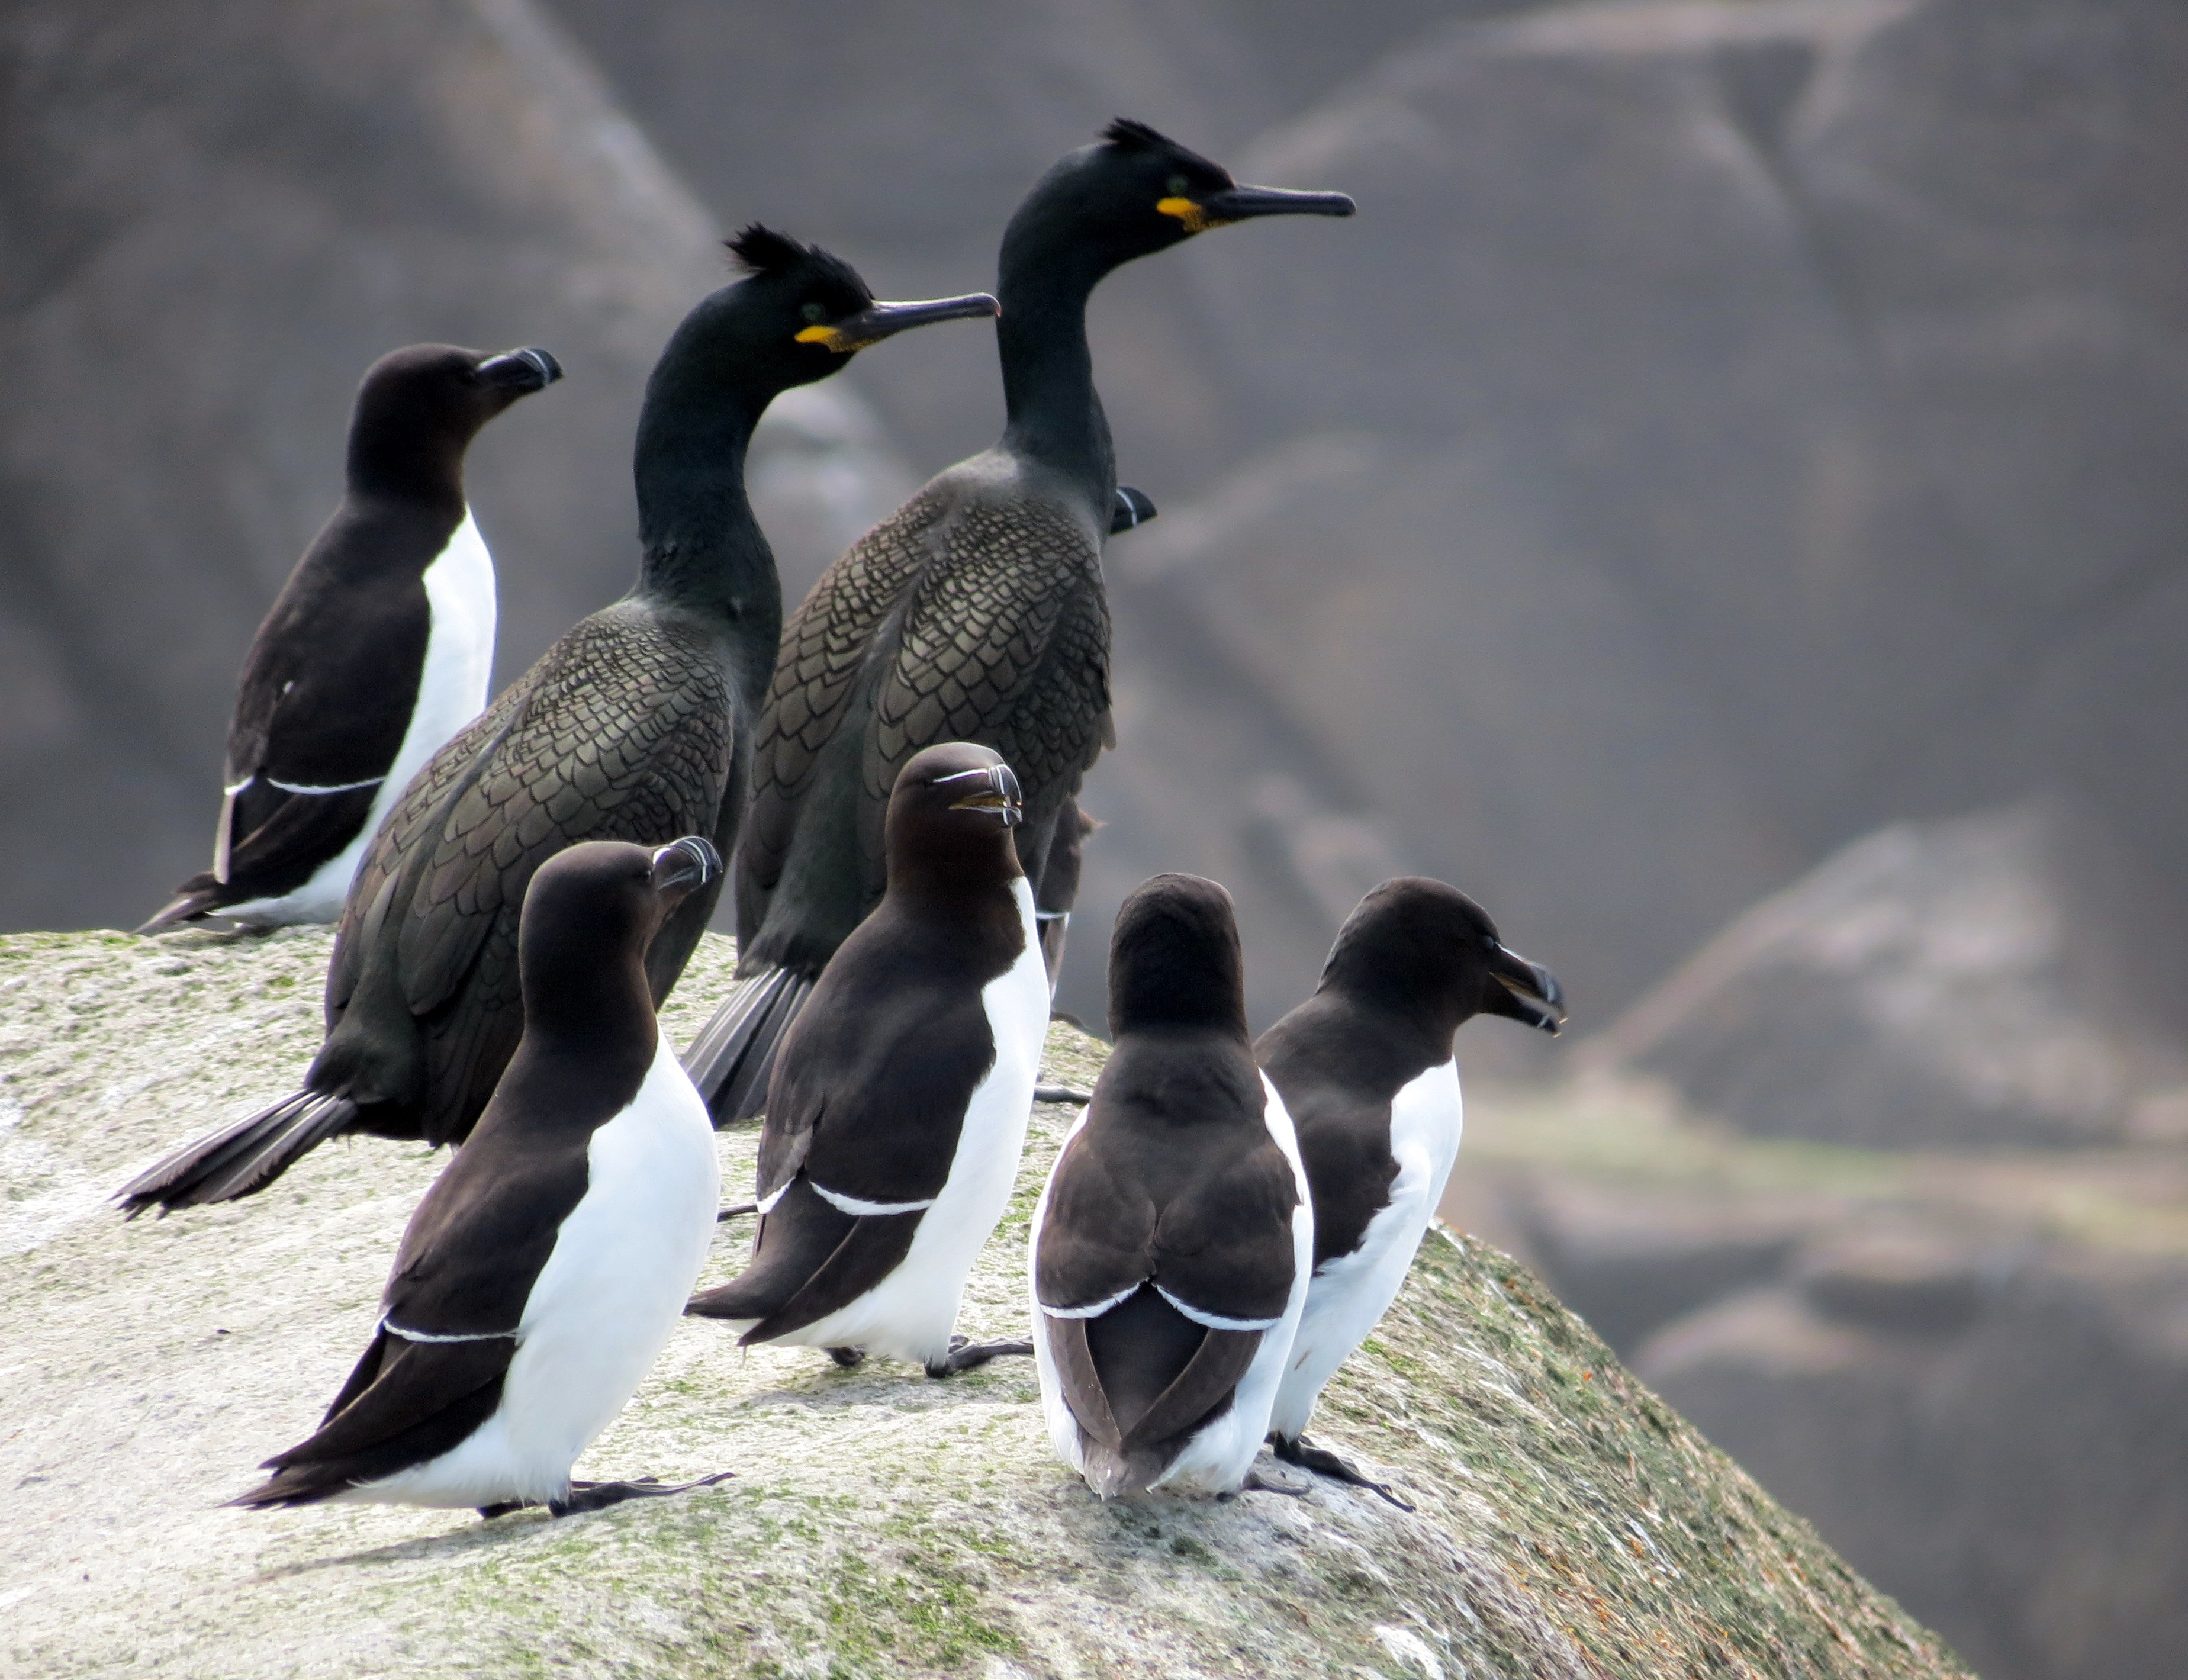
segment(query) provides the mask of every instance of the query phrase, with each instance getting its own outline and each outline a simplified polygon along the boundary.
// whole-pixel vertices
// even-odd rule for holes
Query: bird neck
[[[375,428],[377,436],[364,437],[352,431],[347,449],[346,483],[352,501],[393,500],[453,512],[459,520],[465,503],[462,472],[464,449],[460,444],[451,448],[447,439],[409,428]]]
[[[753,656],[739,662],[748,687],[765,684],[781,629],[782,596],[775,557],[751,508],[744,482],[749,439],[766,401],[717,399],[703,406],[658,401],[651,390],[638,433],[634,471],[640,517],[641,564],[635,595],[719,621],[729,638]]]
[[[1037,459],[1082,484],[1103,515],[1114,492],[1115,471],[1111,435],[1094,382],[1085,313],[1092,290],[1115,264],[1013,225],[1004,242],[997,290],[1001,313],[996,328],[1007,412],[1002,448],[1012,454]]]

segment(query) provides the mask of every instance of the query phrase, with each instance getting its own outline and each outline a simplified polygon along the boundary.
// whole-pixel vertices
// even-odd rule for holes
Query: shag
[[[333,922],[377,823],[419,768],[485,705],[494,647],[497,599],[493,564],[466,503],[462,478],[466,448],[483,426],[513,403],[561,377],[560,364],[544,350],[527,347],[494,356],[439,344],[392,351],[368,369],[357,397],[348,438],[344,499],[293,570],[261,625],[245,662],[228,728],[211,868],[183,882],[172,902],[136,931],[145,935],[214,913],[256,927]]]
[[[534,869],[562,848],[591,838],[658,845],[688,832],[705,834],[727,857],[739,822],[751,732],[781,626],[780,586],[773,556],[747,501],[742,471],[752,429],[776,394],[838,372],[856,350],[908,327],[994,313],[994,299],[980,295],[922,303],[881,303],[840,258],[754,226],[730,243],[747,276],[702,301],[672,337],[648,383],[634,451],[642,561],[634,591],[572,629],[419,773],[376,834],[346,905],[326,981],[327,1038],[297,1093],[162,1160],[119,1192],[129,1213],[230,1199],[259,1190],[324,1138],[346,1131],[448,1144],[466,1137],[515,1049],[522,1023],[516,960],[518,910]],[[721,889],[719,879],[689,896],[664,925],[646,960],[655,1001],[664,999],[696,943]]]
[[[998,338],[1008,420],[998,444],[940,474],[832,565],[788,623],[758,730],[750,811],[736,861],[740,984],[685,1056],[719,1121],[758,1112],[774,1047],[830,955],[878,900],[883,882],[883,816],[897,772],[924,746],[956,738],[992,746],[1015,768],[1026,792],[1018,853],[1046,905],[1047,865],[1061,812],[1104,745],[1114,744],[1108,680],[1109,617],[1099,565],[1105,535],[1153,509],[1136,491],[1119,495],[1108,428],[1093,381],[1084,317],[1091,290],[1112,270],[1214,227],[1257,217],[1353,214],[1348,197],[1238,185],[1225,170],[1143,125],[1118,120],[1097,144],[1068,155],[1038,183],[1007,224],[1000,254]]]

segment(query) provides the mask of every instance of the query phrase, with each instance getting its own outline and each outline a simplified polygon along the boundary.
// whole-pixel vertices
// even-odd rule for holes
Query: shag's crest
[[[1114,119],[1102,132],[1100,138],[1122,149],[1177,149],[1175,142],[1148,125],[1131,119],[1119,117]]]
[[[811,254],[805,245],[755,222],[747,225],[725,243],[733,257],[747,272],[753,275],[781,273],[794,268]]]

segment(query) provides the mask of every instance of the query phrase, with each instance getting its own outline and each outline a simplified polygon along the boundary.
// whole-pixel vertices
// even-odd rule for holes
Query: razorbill
[[[211,868],[183,882],[172,901],[136,931],[144,935],[213,913],[260,927],[335,921],[369,837],[414,773],[484,706],[493,659],[497,611],[493,567],[466,503],[462,475],[467,447],[485,424],[516,402],[562,376],[556,359],[538,347],[493,355],[441,345],[417,345],[388,353],[367,371],[352,410],[343,499],[295,567],[260,627],[245,662],[228,728]]]
[[[1101,568],[1104,541],[1122,519],[1153,512],[1145,495],[1118,490],[1110,432],[1096,386],[1085,318],[1092,290],[1121,265],[1174,248],[1206,230],[1255,217],[1353,215],[1349,197],[1241,185],[1220,165],[1142,124],[1120,119],[1047,171],[1013,213],[999,250],[997,335],[1007,421],[996,445],[945,471],[831,564],[786,627],[755,744],[751,811],[735,862],[740,984],[686,1053],[688,1067],[719,1119],[755,1114],[765,1094],[767,1055],[829,956],[881,895],[883,814],[898,769],[922,747],[947,739],[977,740],[1003,753],[1026,790],[1018,851],[1046,909],[1060,895],[1046,877],[1061,815],[1104,746],[1114,746],[1109,673],[1110,617]]]
[[[1562,993],[1552,975],[1503,946],[1490,918],[1465,894],[1435,879],[1401,877],[1368,893],[1340,929],[1314,995],[1287,1014],[1255,1044],[1255,1054],[1294,1122],[1315,1211],[1314,1268],[1305,1310],[1270,1417],[1277,1457],[1405,1503],[1329,1452],[1307,1443],[1304,1432],[1322,1387],[1395,1299],[1445,1189],[1460,1142],[1463,1108],[1452,1044],[1457,1028],[1477,1014],[1499,1014],[1554,1034],[1565,1019]]]
[[[574,1461],[629,1400],[672,1331],[712,1238],[719,1188],[714,1135],[704,1107],[657,1027],[644,960],[651,938],[674,907],[720,874],[712,843],[690,836],[657,851],[623,843],[588,842],[556,854],[533,876],[521,919],[523,1036],[474,1133],[420,1201],[405,1231],[372,1341],[313,1436],[265,1463],[274,1475],[229,1503],[260,1508],[336,1500],[479,1508],[487,1515],[543,1502],[556,1515],[682,1490],[653,1482],[572,1483]]]
[[[1108,1002],[1114,1046],[1081,1119],[1063,1146],[1034,1217],[1030,1261],[1037,1367],[1049,1433],[1057,1452],[1104,1499],[1159,1486],[1225,1495],[1247,1486],[1307,1294],[1314,1221],[1294,1130],[1282,1097],[1255,1065],[1246,1029],[1240,945],[1229,895],[1214,882],[1176,874],[1154,877],[1127,899],[1117,916],[1110,955]]]
[[[1048,1020],[1049,992],[1032,897],[1011,836],[1024,811],[1016,776],[991,748],[952,741],[916,753],[899,774],[887,813],[887,888],[878,905],[833,954],[781,1045],[771,1079],[756,1184],[761,1220],[747,1269],[734,1281],[694,1298],[688,1311],[730,1322],[744,1345],[778,1342],[826,1348],[849,1363],[860,1350],[921,1363],[935,1377],[1032,1348],[1024,1342],[969,1345],[950,1336],[966,1279],[1009,1199],[1018,1166]]]
[[[993,313],[984,294],[921,303],[877,302],[856,272],[833,255],[755,226],[730,242],[746,276],[703,299],[679,326],[649,378],[634,452],[642,561],[636,585],[627,597],[580,622],[420,771],[375,835],[345,906],[325,984],[327,1037],[298,1091],[175,1153],[119,1192],[127,1212],[232,1199],[260,1190],[327,1136],[353,1132],[447,1144],[466,1137],[512,1052],[522,1025],[516,963],[518,911],[533,871],[549,856],[582,839],[614,839],[657,846],[688,832],[706,834],[728,856],[741,822],[749,741],[781,629],[781,589],[774,558],[745,494],[745,456],[753,426],[776,395],[837,373],[860,348],[913,326]],[[714,881],[685,900],[647,956],[655,1001],[666,998],[704,928],[721,887]]]

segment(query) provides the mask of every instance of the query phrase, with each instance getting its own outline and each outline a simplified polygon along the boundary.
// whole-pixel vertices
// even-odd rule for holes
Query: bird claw
[[[664,1484],[651,1475],[626,1481],[597,1482],[572,1482],[570,1493],[565,1499],[547,1502],[550,1517],[557,1518],[600,1510],[633,1498],[663,1497],[720,1483],[736,1474],[731,1471],[723,1471],[680,1484]],[[518,1508],[517,1506],[481,1508],[482,1514],[500,1514],[505,1509]]]
[[[1271,1436],[1273,1454],[1280,1460],[1344,1484],[1372,1491],[1396,1507],[1410,1513],[1417,1508],[1384,1485],[1369,1479],[1334,1452],[1309,1444],[1303,1435],[1289,1441],[1279,1435]]]
[[[950,1351],[943,1361],[926,1366],[927,1374],[932,1378],[940,1378],[978,1367],[998,1357],[1033,1355],[1034,1348],[1031,1340],[1009,1340],[975,1344],[961,1334],[950,1336]]]

